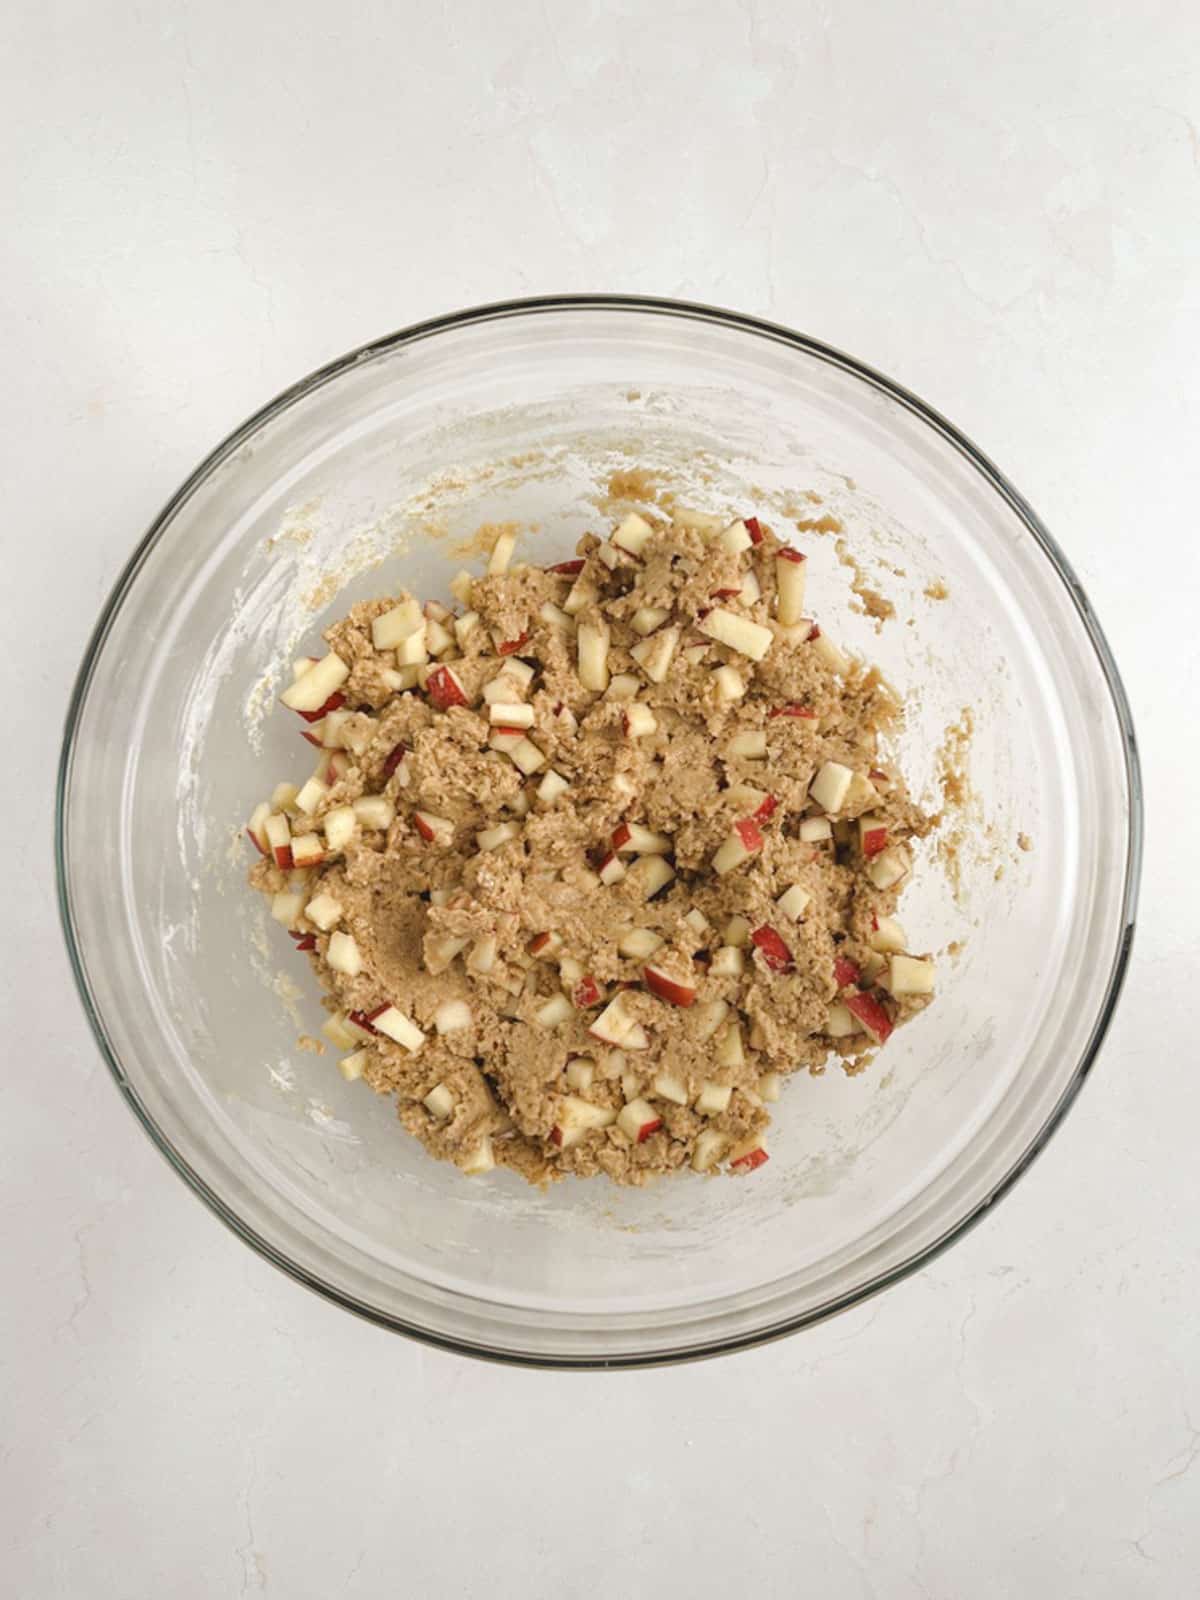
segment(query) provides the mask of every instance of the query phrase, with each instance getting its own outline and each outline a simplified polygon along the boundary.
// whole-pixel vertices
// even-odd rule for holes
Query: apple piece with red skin
[[[743,1155],[733,1155],[730,1161],[730,1170],[736,1172],[750,1172],[765,1164],[769,1159],[769,1154],[760,1144]]]
[[[626,865],[615,852],[610,851],[605,856],[597,869],[597,874],[602,884],[612,886],[619,882],[626,876],[627,870]]]
[[[765,535],[757,517],[742,517],[742,522],[751,538],[752,544],[757,545],[763,542]]]
[[[884,1006],[872,995],[865,993],[860,993],[846,998],[843,1002],[846,1008],[879,1045],[883,1045],[894,1030],[894,1025]]]
[[[595,1105],[577,1096],[567,1095],[560,1102],[556,1122],[550,1133],[551,1142],[560,1149],[567,1149],[579,1142],[589,1131],[610,1126],[617,1120],[617,1114],[610,1108]]]
[[[575,985],[572,995],[572,1000],[576,1009],[587,1009],[601,1003],[604,998],[603,991],[592,975],[586,975]]]
[[[794,970],[794,963],[791,950],[777,930],[765,924],[751,932],[751,940],[762,956],[765,963],[772,972],[786,973]]]
[[[399,743],[394,747],[385,760],[383,766],[383,774],[386,779],[390,779],[403,760],[407,752],[407,744]]]
[[[695,1001],[697,992],[695,988],[678,980],[659,968],[647,964],[643,970],[643,977],[647,987],[655,994],[672,1004],[682,1008],[691,1007]]]
[[[772,794],[768,794],[754,813],[752,820],[756,822],[768,821],[778,807],[778,798]]]
[[[789,703],[773,708],[768,714],[768,720],[784,717],[789,718],[807,720],[816,720],[819,714],[810,708],[799,703]]]
[[[436,709],[444,712],[453,706],[467,705],[468,698],[461,682],[449,666],[441,664],[428,675],[425,686],[427,695]]]
[[[802,620],[806,580],[806,558],[804,554],[786,546],[776,551],[775,565],[778,600],[777,614],[780,623],[785,626],[794,626]]]
[[[278,812],[267,817],[264,826],[267,841],[275,861],[276,866],[283,870],[290,870],[293,865],[290,843],[291,839],[291,831],[286,817]]]
[[[663,1127],[663,1120],[649,1103],[643,1099],[638,1098],[629,1102],[617,1116],[617,1125],[634,1143],[642,1143]]]
[[[499,643],[497,647],[499,656],[508,656],[518,653],[527,642],[529,637],[527,628],[517,638]]]
[[[833,968],[835,980],[839,988],[857,984],[861,977],[861,971],[857,964],[845,957],[839,956],[835,958]]]
[[[575,558],[548,566],[544,569],[547,573],[571,576],[577,576],[583,569],[586,563],[586,558]]]
[[[316,938],[314,934],[309,933],[305,934],[295,934],[291,935],[296,939],[296,950],[305,952],[311,951],[316,948]]]
[[[741,585],[731,588],[727,587],[718,589],[710,593],[710,598],[715,599],[729,599],[738,597],[741,593]]]
[[[331,712],[342,707],[346,702],[344,694],[340,692],[333,692],[323,704],[313,710],[298,710],[298,714],[308,723],[315,723]]]
[[[723,876],[745,862],[749,857],[762,849],[764,841],[761,831],[753,817],[735,820],[730,834],[714,854],[713,867],[718,876]]]
[[[886,822],[877,816],[866,815],[858,818],[858,830],[862,853],[866,859],[871,859],[882,853],[887,847],[889,840],[889,831]]]
[[[418,832],[425,841],[431,843],[438,843],[444,846],[449,844],[453,837],[454,828],[452,823],[446,819],[418,810],[413,813],[413,822]]]
[[[535,956],[551,956],[561,947],[562,937],[559,933],[552,931],[545,931],[534,936],[527,947],[528,953]]]

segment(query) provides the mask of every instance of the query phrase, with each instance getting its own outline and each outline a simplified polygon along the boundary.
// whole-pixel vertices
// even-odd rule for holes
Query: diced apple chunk
[[[331,935],[326,954],[326,958],[330,967],[346,976],[355,977],[362,971],[363,964],[360,950],[353,936],[338,930]]]
[[[849,792],[853,774],[850,768],[833,761],[825,761],[819,770],[810,787],[810,795],[828,814],[835,814],[839,811]]]
[[[770,629],[726,609],[718,607],[710,611],[698,624],[700,632],[755,661],[761,661],[768,653],[774,637]]]
[[[382,796],[363,796],[353,802],[353,812],[359,823],[366,828],[384,830],[389,827],[394,819],[395,809],[391,802]]]
[[[646,637],[633,647],[630,653],[650,681],[657,684],[662,683],[667,676],[673,657],[678,646],[681,631],[678,626],[662,627]]]
[[[742,698],[746,692],[746,684],[742,677],[732,666],[722,665],[715,669],[713,677],[718,697],[721,701],[728,703]]]
[[[724,748],[724,755],[729,758],[752,759],[761,759],[767,756],[767,738],[764,730],[744,730],[733,735],[727,742]]]
[[[735,915],[728,920],[721,932],[721,937],[724,944],[742,948],[750,945],[751,935],[751,925],[743,916]]]
[[[828,816],[813,817],[805,818],[799,824],[798,835],[801,842],[814,843],[830,839],[833,831],[831,822]]]
[[[643,638],[652,633],[668,620],[670,613],[667,608],[657,607],[642,607],[635,611],[629,622],[635,631]]]
[[[777,615],[781,625],[790,626],[798,624],[803,616],[807,568],[807,561],[802,553],[789,548],[777,552],[775,564],[778,605]]]
[[[873,950],[885,953],[906,951],[908,943],[907,935],[901,924],[895,918],[880,916],[873,919],[872,930],[868,938],[868,943]]]
[[[292,891],[283,891],[271,896],[271,915],[273,920],[290,929],[295,928],[303,912],[305,896],[301,893]]]
[[[561,1149],[568,1149],[578,1143],[591,1131],[608,1127],[617,1121],[617,1114],[612,1108],[595,1105],[575,1095],[567,1095],[560,1100],[556,1109],[554,1126],[551,1133],[551,1141]]]
[[[304,910],[304,914],[311,923],[323,932],[328,932],[340,921],[343,914],[343,907],[333,896],[326,892],[322,892],[309,901]]]
[[[615,852],[609,852],[604,858],[596,871],[601,883],[610,886],[614,885],[624,879],[627,873],[626,865]]]
[[[892,995],[898,997],[906,995],[923,995],[933,993],[936,967],[932,961],[901,954],[893,954],[890,959],[887,986]]]
[[[716,540],[717,545],[729,554],[737,555],[752,547],[753,541],[744,523],[739,518],[723,530]]]
[[[573,616],[599,599],[599,590],[592,580],[581,574],[576,580],[563,603],[563,609],[568,615]]]
[[[493,970],[498,952],[498,938],[491,934],[482,936],[476,940],[466,960],[466,966],[473,972],[485,976]]]
[[[650,929],[640,928],[632,928],[622,935],[618,943],[618,949],[621,954],[631,959],[642,960],[653,954],[664,942],[661,936]]]
[[[734,1145],[728,1156],[730,1170],[736,1172],[749,1172],[764,1164],[769,1158],[761,1134],[754,1134]]]
[[[522,773],[529,776],[541,769],[546,763],[545,755],[537,745],[524,736],[509,753],[510,758]]]
[[[546,773],[539,784],[536,792],[539,799],[546,804],[551,804],[568,791],[570,785],[566,779],[554,769],[550,769]]]
[[[730,1009],[728,1003],[722,999],[703,1003],[692,1012],[693,1025],[697,1039],[703,1041],[713,1037],[726,1021]]]
[[[287,817],[279,813],[273,813],[266,818],[263,827],[269,850],[274,859],[276,866],[286,869],[291,867],[291,831]]]
[[[589,1058],[579,1057],[571,1060],[567,1063],[564,1073],[565,1080],[570,1087],[580,1092],[586,1092],[593,1082],[595,1074],[595,1063]]]
[[[477,1146],[464,1157],[459,1164],[459,1170],[470,1176],[483,1175],[493,1170],[495,1166],[494,1152],[490,1136],[485,1135]]]
[[[719,1066],[730,1069],[745,1065],[745,1059],[741,1028],[736,1021],[727,1024],[718,1036],[716,1041],[715,1058]]]
[[[413,814],[413,823],[418,833],[425,842],[447,849],[454,840],[454,825],[450,820],[422,810],[416,810]]]
[[[657,731],[658,723],[651,709],[646,704],[634,703],[628,706],[624,716],[624,731],[627,738],[636,739],[648,736]]]
[[[670,1072],[660,1071],[651,1079],[651,1090],[660,1098],[681,1106],[688,1104],[688,1097],[686,1087],[682,1079]]]
[[[489,722],[493,725],[498,725],[513,728],[527,728],[533,726],[535,719],[534,707],[523,702],[492,701],[489,706]]]
[[[718,876],[724,876],[762,849],[764,841],[761,831],[752,819],[740,819],[734,825],[729,835],[715,853],[713,859],[713,868]]]
[[[311,667],[284,692],[280,699],[288,708],[300,712],[315,712],[321,710],[349,676],[349,668],[336,653],[331,652]]]
[[[373,620],[371,625],[372,641],[378,651],[393,649],[409,638],[418,637],[424,647],[425,620],[418,604],[413,600],[405,600]]]
[[[824,1033],[833,1038],[847,1037],[861,1031],[856,1020],[844,1004],[836,1003],[828,1008]]]
[[[602,692],[607,688],[609,680],[608,658],[610,638],[608,624],[601,622],[586,622],[580,624],[577,633],[577,669],[580,682],[584,688],[596,692]]]
[[[709,971],[713,977],[737,977],[743,975],[745,968],[745,959],[743,950],[735,946],[723,945],[714,952]]]
[[[640,687],[640,681],[634,674],[626,673],[614,675],[610,680],[606,697],[613,701],[624,702],[633,700],[636,696]]]
[[[849,660],[836,644],[822,631],[810,636],[814,651],[830,670],[843,676],[849,668]]]
[[[758,1093],[763,1100],[768,1103],[777,1103],[781,1096],[782,1079],[780,1073],[771,1072],[761,1075],[758,1081]]]
[[[388,1004],[369,1014],[367,1019],[376,1032],[399,1044],[411,1054],[417,1053],[425,1042],[426,1035],[415,1023],[395,1006]]]
[[[692,1157],[692,1169],[698,1173],[708,1172],[719,1163],[729,1142],[727,1136],[713,1129],[706,1129],[700,1133],[696,1140]]]
[[[535,1013],[535,1020],[540,1026],[548,1028],[556,1027],[570,1020],[574,1013],[574,1008],[566,995],[560,993],[550,997]]]
[[[645,855],[639,857],[628,873],[628,880],[640,893],[643,900],[648,902],[674,879],[675,873],[673,866],[660,855]]]
[[[783,913],[794,920],[798,920],[804,913],[812,899],[811,893],[801,885],[795,884],[777,898],[776,904]]]
[[[448,1120],[454,1115],[455,1105],[453,1094],[445,1083],[439,1083],[423,1098],[423,1104],[432,1116],[442,1121]]]
[[[498,534],[491,549],[487,569],[487,576],[497,576],[507,572],[516,544],[516,533],[510,529],[502,529]]]
[[[908,863],[902,852],[895,848],[888,848],[874,858],[866,868],[867,875],[876,888],[883,890],[890,889],[904,877],[908,870]]]
[[[695,1101],[695,1110],[701,1116],[715,1116],[724,1113],[728,1108],[732,1095],[732,1086],[718,1084],[712,1081],[704,1081]]]
[[[659,997],[674,1005],[684,1008],[690,1007],[694,1002],[697,993],[695,985],[656,966],[649,965],[644,968],[644,980],[648,989]]]
[[[293,866],[302,869],[320,864],[325,858],[324,846],[319,836],[315,832],[293,837],[291,844],[291,850]]]
[[[636,513],[630,513],[619,526],[612,536],[612,542],[629,553],[640,556],[653,533],[653,528],[647,521]]]
[[[356,1081],[361,1078],[370,1060],[370,1052],[364,1049],[355,1052],[342,1058],[338,1063],[338,1069],[345,1080],[349,1082]]]
[[[338,1012],[331,1015],[322,1026],[321,1032],[336,1048],[350,1050],[359,1040],[359,1034],[351,1030],[343,1013]]]
[[[467,642],[475,631],[480,625],[481,620],[479,614],[473,611],[469,611],[455,619],[453,626],[456,640],[460,648],[465,648]]]
[[[618,1127],[635,1143],[642,1143],[662,1127],[662,1119],[652,1106],[644,1099],[636,1098],[625,1106],[616,1119]]]
[[[518,822],[504,822],[476,833],[476,842],[481,852],[489,852],[497,849],[507,842],[520,836],[522,830]]]
[[[439,1004],[434,1014],[434,1024],[437,1034],[443,1035],[469,1028],[473,1021],[473,1014],[470,1005],[460,999],[447,999]]]

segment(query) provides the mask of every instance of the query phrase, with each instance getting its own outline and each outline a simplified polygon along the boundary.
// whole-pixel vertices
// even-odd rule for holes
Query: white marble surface
[[[136,5],[9,6],[0,20],[0,315],[7,782],[0,794],[10,887],[1,928],[7,1058],[0,1080],[0,1589],[19,1597],[308,1597],[728,1594],[956,1600],[1181,1596],[1194,1593],[1200,1557],[1199,1069],[1189,1023],[1197,975],[1196,507],[1200,497],[1200,40],[1191,0],[979,0],[959,6],[856,0],[689,3],[501,6]],[[134,539],[177,481],[229,426],[306,369],[381,331],[458,305],[533,291],[635,290],[713,300],[792,322],[879,365],[943,408],[994,454],[1057,531],[1094,599],[1127,677],[1147,765],[1149,838],[1137,959],[1100,1067],[1054,1145],[993,1218],[929,1270],[856,1313],[768,1350],[695,1368],[596,1378],[496,1370],[410,1346],[314,1300],[231,1238],[168,1172],[118,1100],[72,996],[53,907],[49,819],[60,715],[90,623]]]

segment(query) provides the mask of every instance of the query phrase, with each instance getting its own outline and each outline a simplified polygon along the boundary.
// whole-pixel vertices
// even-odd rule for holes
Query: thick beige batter
[[[492,529],[488,575],[455,580],[458,611],[401,596],[358,605],[326,632],[327,657],[303,664],[285,697],[321,750],[316,776],[298,790],[285,783],[254,814],[249,832],[266,857],[250,875],[312,962],[332,1013],[325,1035],[348,1052],[342,1071],[396,1097],[402,1122],[433,1154],[475,1174],[505,1164],[538,1184],[570,1172],[638,1184],[670,1170],[750,1172],[767,1160],[768,1106],[792,1071],[820,1072],[831,1055],[852,1073],[932,993],[933,963],[913,955],[893,912],[911,865],[908,842],[933,826],[879,755],[878,737],[901,713],[880,673],[846,656],[803,614],[804,558],[751,518],[734,524],[680,511],[672,524],[627,517],[606,541],[587,535],[565,571],[513,563],[513,530]]]

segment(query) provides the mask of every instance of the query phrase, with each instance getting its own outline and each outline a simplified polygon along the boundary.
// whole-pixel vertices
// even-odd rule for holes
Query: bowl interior
[[[722,1348],[798,1323],[869,1291],[963,1225],[1018,1169],[1078,1082],[1109,1007],[1128,925],[1134,841],[1127,736],[1093,625],[1020,506],[959,443],[907,400],[815,345],[697,312],[597,303],[470,317],[369,350],[285,397],[214,456],[171,506],[123,584],[84,674],[64,777],[62,844],[68,925],[89,1007],[126,1092],[173,1158],[224,1216],[290,1269],[370,1314],[465,1348],[529,1359],[622,1363]],[[311,769],[293,718],[274,707],[291,662],[350,601],[404,587],[441,598],[480,522],[517,520],[529,559],[556,560],[628,500],[666,492],[692,507],[759,512],[809,552],[811,609],[840,642],[877,660],[908,700],[897,756],[918,791],[940,806],[946,773],[968,766],[968,789],[920,860],[900,914],[918,946],[939,954],[939,999],[859,1077],[792,1078],[775,1113],[771,1164],[743,1182],[686,1178],[640,1192],[571,1180],[541,1195],[506,1173],[471,1182],[427,1157],[399,1128],[393,1108],[296,1043],[323,1020],[310,972],[244,885],[243,819],[278,779]],[[890,598],[897,615],[877,629],[852,584]]]

